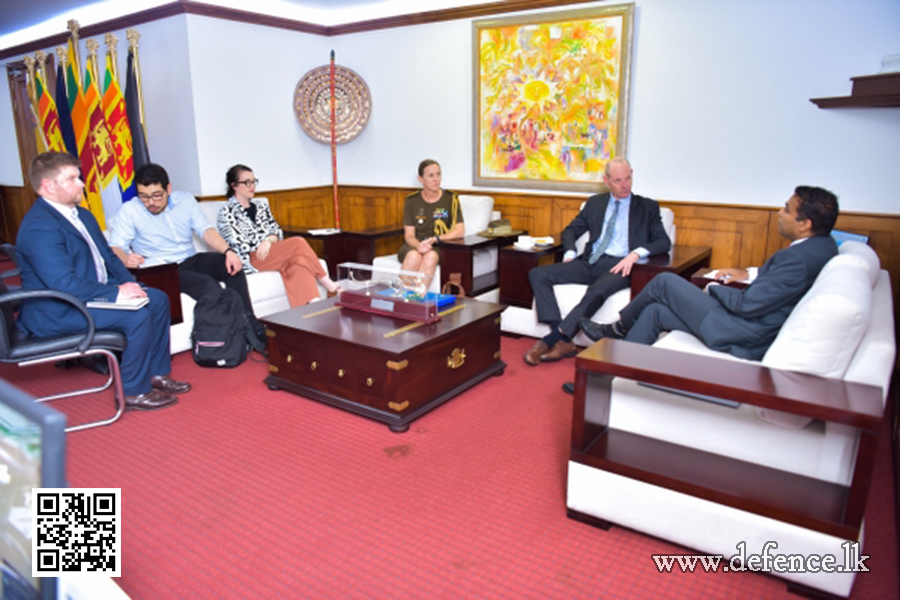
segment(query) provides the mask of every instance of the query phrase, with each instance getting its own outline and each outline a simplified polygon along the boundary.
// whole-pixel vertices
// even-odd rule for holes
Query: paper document
[[[136,310],[149,303],[149,297],[145,296],[144,297],[130,298],[120,300],[116,302],[112,302],[104,300],[96,300],[87,302],[86,305],[89,308],[126,310]]]
[[[330,235],[342,232],[337,228],[321,228],[319,229],[311,229],[307,232],[312,235]]]

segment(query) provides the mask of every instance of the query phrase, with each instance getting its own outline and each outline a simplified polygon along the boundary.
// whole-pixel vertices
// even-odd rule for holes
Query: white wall
[[[656,198],[776,206],[782,204],[798,184],[822,185],[838,193],[846,210],[896,213],[900,174],[900,108],[821,110],[808,100],[813,97],[849,95],[851,76],[877,73],[882,56],[900,51],[900,1],[888,0],[843,1],[764,0],[757,2],[711,2],[699,0],[637,0],[628,153],[636,172],[636,191]],[[338,37],[341,62],[365,77],[373,93],[373,118],[364,135],[339,150],[340,178],[343,183],[413,185],[415,164],[427,155],[442,162],[445,186],[472,188],[472,112],[471,21],[464,20]]]
[[[636,191],[655,198],[780,206],[798,184],[822,185],[838,193],[846,211],[897,213],[896,193],[900,186],[900,108],[820,110],[808,100],[812,97],[849,95],[851,76],[877,73],[883,55],[900,52],[900,3],[895,0],[761,0],[754,2],[637,0],[628,150],[636,172]],[[338,63],[359,73],[372,89],[373,111],[368,127],[356,140],[338,147],[339,179],[344,184],[413,186],[417,162],[429,156],[442,162],[446,187],[472,188],[472,98],[471,19],[327,38],[202,17],[183,15],[139,26],[151,157],[168,168],[175,187],[203,195],[220,194],[225,168],[236,162],[248,163],[262,180],[261,190],[330,184],[330,147],[311,141],[296,123],[291,104],[294,86],[307,70],[328,63],[328,50],[335,48]],[[21,185],[8,94],[0,94],[0,184]]]
[[[188,21],[193,102],[199,153],[200,187],[204,195],[223,194],[226,169],[237,162],[250,166],[261,180],[260,190],[324,185],[330,182],[330,147],[315,142],[302,131],[294,115],[292,100],[296,84],[308,70],[329,62],[330,40],[321,36],[188,15]]]

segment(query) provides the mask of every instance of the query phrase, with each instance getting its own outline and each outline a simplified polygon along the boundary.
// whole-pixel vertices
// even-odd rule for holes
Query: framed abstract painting
[[[571,191],[597,191],[605,165],[612,157],[625,156],[634,4],[626,4],[578,10],[545,13],[473,22],[474,93],[474,185],[544,188]]]

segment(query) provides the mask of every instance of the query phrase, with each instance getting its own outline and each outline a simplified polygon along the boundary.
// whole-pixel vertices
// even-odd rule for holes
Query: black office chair
[[[48,290],[9,291],[0,278],[0,309],[3,313],[0,319],[0,363],[16,364],[21,367],[87,356],[102,355],[106,357],[109,367],[109,377],[105,385],[39,398],[35,401],[42,402],[80,395],[102,392],[114,384],[116,408],[116,414],[108,419],[67,427],[66,432],[76,431],[111,424],[121,417],[125,409],[125,399],[118,360],[115,353],[123,351],[127,343],[123,333],[106,330],[96,330],[93,318],[83,303],[70,294]],[[51,298],[70,303],[83,314],[87,322],[87,331],[80,333],[46,337],[37,337],[24,334],[16,326],[14,305],[35,298]]]
[[[17,265],[15,252],[15,248],[12,244],[2,243],[0,246],[0,253],[5,254],[10,258],[13,263],[14,268],[5,270],[0,273],[0,281],[6,282],[6,280],[20,276],[20,271]],[[16,285],[11,285],[7,283],[7,289],[11,291],[19,290],[20,286]]]

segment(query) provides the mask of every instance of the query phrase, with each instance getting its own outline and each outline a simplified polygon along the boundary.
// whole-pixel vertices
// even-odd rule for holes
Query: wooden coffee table
[[[395,432],[405,432],[409,423],[490,376],[502,374],[506,365],[500,358],[500,314],[506,306],[463,298],[442,312],[442,320],[430,325],[336,307],[334,298],[262,318],[268,329],[269,341],[270,375],[264,380],[270,389],[283,389],[386,424]]]

